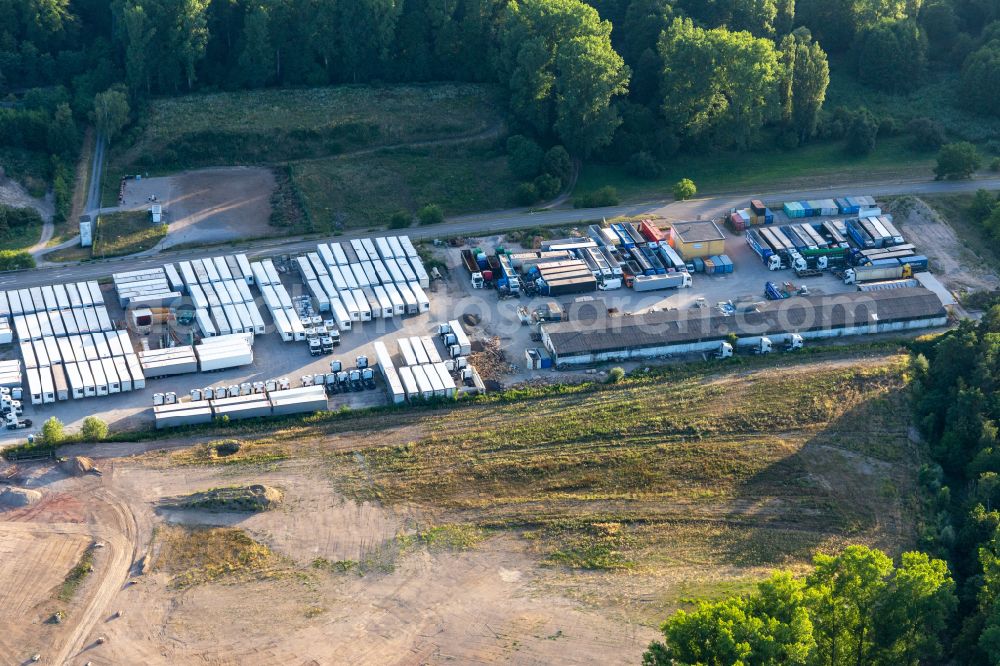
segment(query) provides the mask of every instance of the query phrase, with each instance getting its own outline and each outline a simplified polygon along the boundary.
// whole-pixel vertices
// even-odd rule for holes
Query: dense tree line
[[[906,664],[931,663],[1000,664],[1000,383],[1000,296],[985,296],[986,313],[980,321],[963,320],[956,329],[932,339],[913,343],[911,400],[915,421],[928,444],[932,461],[920,467],[919,478],[926,511],[918,544],[923,552],[904,553],[896,565],[882,553],[856,545],[835,556],[817,555],[812,572],[799,580],[781,573],[757,585],[751,593],[700,605],[693,611],[678,611],[663,624],[664,639],[652,645],[643,660],[648,666],[695,664]],[[995,194],[980,190],[969,212],[989,229],[1000,220],[1000,205]]]
[[[824,111],[830,68],[827,53],[836,55],[835,63],[874,89],[903,93],[922,85],[930,68],[952,68],[960,91],[955,103],[984,114],[1000,114],[1000,4],[984,0],[451,0],[442,3],[429,0],[78,0],[0,0],[0,88],[20,92],[55,86],[76,123],[95,119],[94,97],[121,84],[134,114],[152,96],[202,90],[353,83],[452,80],[498,83],[507,89],[514,133],[527,135],[543,146],[564,145],[575,158],[595,157],[628,164],[633,174],[657,175],[659,164],[681,150],[748,149],[775,143],[787,149],[811,140],[856,137],[851,149],[874,146],[863,109]],[[48,124],[66,122],[51,104],[43,116],[25,104],[16,120],[4,120],[3,144],[48,147]],[[894,128],[882,118],[875,118],[878,136]]]

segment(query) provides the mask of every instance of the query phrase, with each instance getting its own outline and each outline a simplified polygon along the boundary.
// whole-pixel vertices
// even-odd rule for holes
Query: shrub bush
[[[557,177],[546,173],[539,176],[532,182],[537,192],[538,198],[545,200],[549,200],[554,198],[559,194],[562,184],[561,180]]]
[[[534,184],[529,182],[525,182],[518,185],[515,191],[514,197],[517,204],[523,206],[529,206],[535,203],[539,198],[538,191]]]
[[[540,173],[545,154],[541,147],[531,139],[522,135],[514,135],[509,137],[506,143],[508,170],[517,178],[527,180],[532,179]]]
[[[34,258],[28,252],[24,251],[2,250],[0,253],[0,271],[8,271],[34,268],[36,265]]]
[[[695,184],[692,180],[685,178],[679,181],[673,186],[672,190],[674,198],[680,201],[688,199],[692,197],[698,192]]]
[[[573,166],[572,160],[567,150],[560,144],[549,149],[545,154],[543,162],[543,168],[545,172],[560,179],[561,183],[568,183],[572,180]]]
[[[613,367],[609,372],[607,379],[607,383],[612,384],[618,383],[625,378],[625,372],[623,368],[619,367]]]
[[[418,217],[421,225],[431,225],[438,224],[444,221],[444,216],[440,207],[435,204],[427,204],[418,211]]]
[[[975,146],[968,142],[958,142],[944,145],[938,155],[935,173],[937,179],[957,179],[970,178],[975,171],[981,167],[982,161]]]
[[[81,429],[81,435],[85,441],[100,441],[106,439],[109,433],[109,428],[106,422],[99,418],[94,416],[88,416],[83,421]]]
[[[392,214],[389,223],[389,228],[394,229],[400,229],[409,227],[412,222],[412,216],[408,211],[400,210]]]
[[[592,208],[613,206],[618,205],[620,201],[616,189],[610,186],[606,186],[594,191],[577,195],[574,199],[574,208]]]
[[[946,136],[943,128],[937,121],[924,117],[911,120],[907,128],[912,137],[911,147],[917,150],[921,150],[928,151],[939,150],[946,140]]]

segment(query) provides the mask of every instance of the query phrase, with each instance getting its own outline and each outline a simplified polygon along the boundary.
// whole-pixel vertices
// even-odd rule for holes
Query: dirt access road
[[[104,486],[108,479],[91,476],[84,478],[68,477],[53,465],[34,466],[21,484],[44,493],[36,505],[0,512],[0,536],[5,544],[3,561],[4,585],[12,594],[4,594],[6,611],[17,611],[17,618],[8,618],[0,645],[0,663],[20,663],[35,653],[42,655],[42,663],[69,664],[93,642],[96,627],[111,616],[110,603],[124,586],[135,558],[136,524],[126,503]],[[64,578],[86,550],[94,543],[101,543],[102,547],[94,549],[93,571],[69,601],[56,598]],[[47,621],[55,609],[63,610],[65,618],[59,625]]]

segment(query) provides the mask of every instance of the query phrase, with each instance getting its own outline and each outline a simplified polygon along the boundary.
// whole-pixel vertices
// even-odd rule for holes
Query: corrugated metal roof
[[[704,242],[716,241],[725,239],[725,236],[714,221],[697,221],[673,223],[672,228],[677,236],[685,243]]]
[[[589,325],[572,321],[542,325],[557,355],[563,356],[690,343],[724,338],[731,333],[744,337],[840,328],[946,316],[947,312],[936,295],[922,287],[872,292],[853,292],[835,295],[798,297],[766,303],[757,311],[725,316],[715,310],[706,314],[697,310],[655,312],[642,315],[607,318],[605,322]]]

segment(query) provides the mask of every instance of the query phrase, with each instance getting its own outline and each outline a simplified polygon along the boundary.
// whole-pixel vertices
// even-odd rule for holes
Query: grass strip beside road
[[[151,224],[147,210],[127,211],[101,215],[97,221],[92,256],[96,258],[123,256],[150,249],[166,236],[168,229],[167,224]]]

